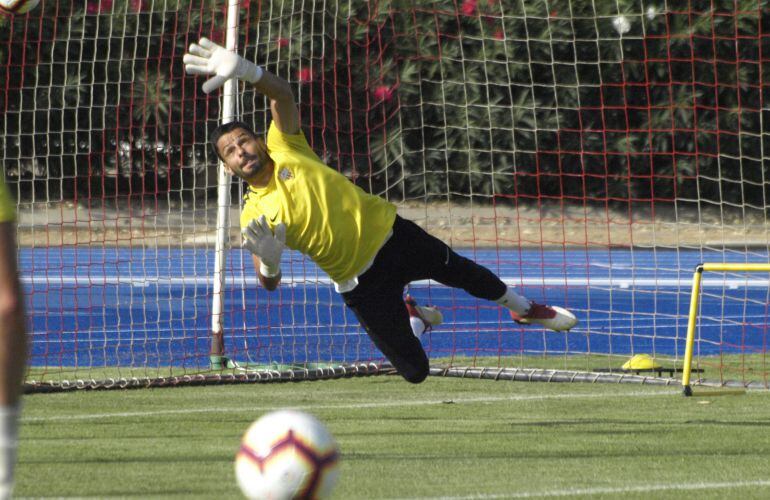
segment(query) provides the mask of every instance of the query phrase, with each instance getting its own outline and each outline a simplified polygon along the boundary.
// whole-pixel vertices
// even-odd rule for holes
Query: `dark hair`
[[[209,137],[209,141],[216,155],[223,161],[225,160],[221,155],[217,147],[217,143],[221,136],[236,129],[242,129],[249,133],[252,137],[256,137],[256,134],[252,128],[244,122],[238,121],[233,121],[220,125],[211,132]]]

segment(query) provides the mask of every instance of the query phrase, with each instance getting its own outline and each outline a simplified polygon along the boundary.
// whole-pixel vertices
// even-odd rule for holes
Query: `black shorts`
[[[428,376],[429,366],[427,356],[419,340],[413,334],[403,298],[404,286],[413,281],[431,279],[447,286],[463,289],[473,296],[489,300],[499,299],[506,291],[506,285],[491,271],[456,253],[442,241],[432,236],[412,222],[397,216],[393,228],[393,234],[377,254],[371,267],[358,278],[359,282],[355,289],[342,294],[345,303],[355,314],[374,343],[406,380],[415,383],[421,382]]]

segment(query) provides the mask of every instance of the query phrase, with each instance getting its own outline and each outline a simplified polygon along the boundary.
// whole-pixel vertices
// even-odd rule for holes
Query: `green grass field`
[[[25,396],[16,490],[16,497],[145,498],[239,498],[232,462],[241,434],[251,421],[270,410],[290,407],[309,411],[325,422],[337,439],[342,452],[341,475],[334,496],[341,499],[427,499],[444,498],[469,499],[562,497],[581,498],[682,498],[683,494],[706,498],[770,498],[770,391],[749,391],[746,395],[684,398],[678,387],[596,384],[524,383],[431,377],[416,387],[393,375],[333,381],[39,394]]]

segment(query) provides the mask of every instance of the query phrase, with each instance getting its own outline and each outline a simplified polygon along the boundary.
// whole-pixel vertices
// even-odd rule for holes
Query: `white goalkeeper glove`
[[[215,75],[206,80],[202,86],[203,91],[207,94],[220,87],[230,78],[235,78],[253,83],[259,82],[264,71],[261,67],[228,50],[212,41],[204,37],[196,44],[190,44],[189,52],[184,55],[183,60],[187,74],[202,75]]]
[[[264,215],[262,215],[256,220],[252,220],[247,227],[242,230],[243,241],[242,246],[247,249],[253,254],[260,258],[260,274],[266,277],[276,277],[280,272],[280,263],[281,255],[285,247],[286,235],[286,227],[284,223],[279,223],[275,228],[275,235],[271,230]]]

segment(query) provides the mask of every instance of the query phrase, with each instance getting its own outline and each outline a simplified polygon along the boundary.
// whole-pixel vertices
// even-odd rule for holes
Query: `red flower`
[[[373,95],[376,101],[390,101],[393,97],[395,89],[391,86],[385,85],[380,85],[373,90]]]
[[[300,83],[308,83],[312,82],[314,77],[312,69],[308,68],[301,68],[297,73],[297,78]]]
[[[464,0],[462,4],[461,9],[462,13],[466,16],[471,16],[475,15],[477,7],[477,0]]]
[[[110,12],[113,4],[113,0],[95,0],[93,1],[89,1],[86,7],[87,14],[98,14],[104,12]]]
[[[290,44],[290,40],[287,38],[280,37],[276,39],[276,44],[279,48],[286,47]]]
[[[131,11],[136,12],[138,13],[143,11],[144,9],[144,0],[130,0],[130,7]]]
[[[501,29],[497,29],[493,35],[494,39],[501,41],[505,39],[505,35],[503,30]]]

